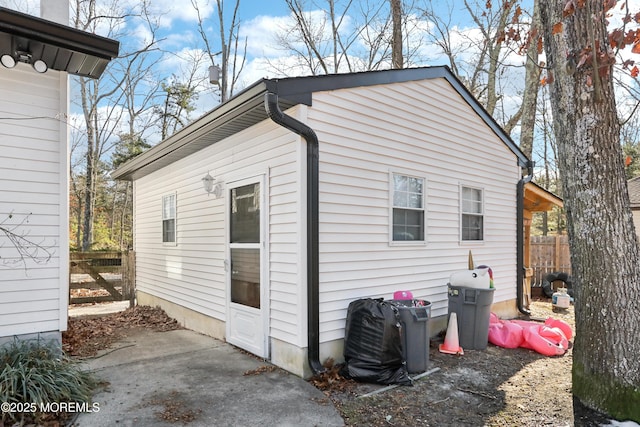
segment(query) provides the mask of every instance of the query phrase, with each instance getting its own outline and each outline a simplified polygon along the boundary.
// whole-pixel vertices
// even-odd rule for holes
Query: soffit
[[[46,63],[49,69],[64,71],[76,75],[93,78],[100,77],[110,60],[118,56],[120,42],[26,14],[0,7],[0,56],[5,54],[16,55],[16,52],[23,52],[31,55],[31,62],[41,59]]]

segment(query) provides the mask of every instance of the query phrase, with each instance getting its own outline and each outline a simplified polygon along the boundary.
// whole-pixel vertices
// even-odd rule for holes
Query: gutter
[[[278,104],[278,94],[268,91],[265,95],[265,109],[270,119],[289,130],[303,137],[307,143],[307,203],[306,207],[307,219],[307,316],[308,338],[308,362],[314,376],[325,371],[319,360],[319,226],[319,158],[318,139],[313,129],[305,124],[282,112]]]
[[[517,266],[516,301],[518,310],[523,314],[528,316],[532,313],[523,307],[524,281],[525,277],[524,262],[524,190],[525,184],[531,181],[533,176],[534,161],[529,160],[526,165],[527,169],[527,175],[523,177],[518,181],[517,188],[517,221],[516,230],[517,234],[516,238],[517,252]]]

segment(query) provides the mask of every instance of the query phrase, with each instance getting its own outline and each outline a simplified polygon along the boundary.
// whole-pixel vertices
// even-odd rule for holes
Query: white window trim
[[[476,246],[483,245],[486,239],[486,230],[485,226],[486,220],[485,206],[486,192],[484,188],[476,185],[470,185],[463,183],[459,183],[459,228],[458,226],[459,234],[459,241],[460,245],[471,246]],[[462,240],[463,233],[462,226],[463,222],[462,218],[463,214],[475,215],[472,213],[467,213],[463,212],[463,188],[467,188],[481,191],[482,196],[481,205],[481,215],[483,219],[482,224],[482,240]]]
[[[388,215],[389,223],[388,242],[389,246],[423,246],[427,244],[427,219],[428,221],[427,212],[426,200],[427,186],[428,182],[426,177],[414,172],[399,170],[390,170],[388,176],[388,197],[389,211]],[[394,175],[401,175],[424,180],[423,181],[422,203],[423,223],[423,240],[403,241],[395,241],[393,238],[393,221],[394,199]]]
[[[177,246],[177,192],[173,192],[162,195],[161,200],[161,241],[164,246],[168,246],[173,247]],[[162,239],[164,239],[164,220],[165,222],[164,213],[164,208],[165,198],[173,196],[174,200],[174,218],[173,216],[174,222],[174,242],[166,242]]]

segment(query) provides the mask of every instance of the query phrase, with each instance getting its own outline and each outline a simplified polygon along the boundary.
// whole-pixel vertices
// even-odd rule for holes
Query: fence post
[[[556,235],[555,238],[555,249],[554,266],[554,270],[559,272],[561,265],[560,263],[561,253],[560,236]]]
[[[125,282],[131,309],[135,306],[135,251],[129,250],[123,258],[123,276],[127,278]]]

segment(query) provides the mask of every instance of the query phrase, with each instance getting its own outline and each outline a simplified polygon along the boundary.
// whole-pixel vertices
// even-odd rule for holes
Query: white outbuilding
[[[476,262],[492,267],[496,289],[492,311],[513,318],[522,307],[522,194],[531,172],[531,162],[446,66],[307,77],[262,79],[111,174],[114,178],[134,182],[134,241],[138,303],[159,306],[190,329],[225,340],[300,376],[310,376],[328,356],[341,361],[347,309],[351,301],[367,297],[391,299],[396,290],[410,290],[415,298],[431,301],[431,331],[436,333],[446,320],[448,300],[447,282],[451,272],[467,268],[470,249]]]

